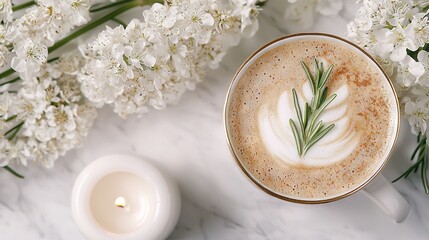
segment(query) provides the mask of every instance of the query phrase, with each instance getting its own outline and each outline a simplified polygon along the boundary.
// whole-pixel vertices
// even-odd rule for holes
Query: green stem
[[[13,83],[21,79],[19,78],[21,77],[16,77],[18,78],[15,78],[11,80],[4,82],[5,83],[0,83],[0,87],[1,86],[8,84]]]
[[[14,73],[15,71],[14,69],[10,68],[9,69],[1,73],[0,74],[0,79],[2,79]]]
[[[113,18],[124,12],[125,12],[135,7],[144,5],[144,2],[141,0],[134,0],[134,1],[126,3],[119,8],[104,16],[91,22],[64,38],[59,41],[52,46],[48,48],[48,52],[50,53],[61,47],[75,38],[87,32]],[[0,77],[1,79],[1,74]]]
[[[46,62],[50,63],[59,59],[59,57],[55,57],[55,58],[50,59]]]
[[[10,117],[5,120],[5,122],[9,122],[17,118],[17,115],[14,115]]]
[[[13,139],[22,127],[24,124],[24,122],[21,122],[9,130],[5,133],[4,132],[4,136],[6,136],[9,141]],[[11,134],[12,135],[8,136],[7,135]]]
[[[15,176],[19,178],[24,179],[24,176],[18,173],[14,170],[8,166],[7,166],[3,167],[3,168]]]
[[[127,24],[121,20],[117,18],[113,18],[112,21],[114,21],[119,24],[123,26],[125,29],[127,26]]]
[[[92,8],[91,7],[90,12],[95,12],[103,10],[116,6],[121,5],[128,2],[132,1],[134,0],[124,0],[120,1],[109,4],[99,7]]]
[[[12,7],[12,11],[18,11],[20,10],[36,4],[35,1],[28,1],[30,2],[23,3],[19,5],[14,6]]]

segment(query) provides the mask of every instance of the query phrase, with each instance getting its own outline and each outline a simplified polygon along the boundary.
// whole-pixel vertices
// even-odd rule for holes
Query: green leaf
[[[323,126],[323,122],[321,119],[315,126],[313,129],[309,129],[311,130],[309,131],[313,133],[309,136],[309,139],[315,138],[313,137],[317,134],[318,134],[319,131],[321,131],[321,129]]]
[[[309,108],[308,103],[305,103],[304,111],[303,120],[304,125],[303,123],[304,130],[305,129],[308,122],[309,113],[310,109]]]
[[[322,138],[330,131],[331,131],[335,124],[332,124],[322,130],[311,139],[309,143],[305,146],[303,150],[303,154],[307,154],[305,153],[316,143]]]
[[[323,73],[321,79],[319,83],[318,88],[323,88],[326,84],[332,71],[333,67],[333,65],[331,65],[327,70],[327,71]]]
[[[2,168],[6,170],[15,176],[19,178],[24,179],[24,176],[16,172],[15,170],[8,166],[5,166]]]
[[[310,83],[312,90],[313,94],[315,94],[316,90],[316,86],[315,81],[308,68],[306,64],[302,61],[301,60],[301,65],[303,68],[305,72],[307,78]]]
[[[427,161],[422,161],[421,173],[421,177],[422,181],[426,194],[429,194],[429,185],[427,175],[428,165]],[[426,155],[426,151],[424,151],[424,155]]]
[[[302,129],[303,129],[304,124],[302,116],[302,112],[300,106],[297,94],[295,90],[296,89],[292,89],[293,95],[294,105],[297,115],[301,128]]]
[[[328,98],[312,115],[310,119],[309,127],[313,126],[315,122],[319,116],[328,105],[335,99],[337,95],[335,94],[334,94],[329,97]],[[307,128],[308,130],[308,127]]]
[[[294,136],[298,153],[299,156],[301,156],[302,146],[301,142],[302,142],[296,126],[294,121],[291,119],[290,118],[289,122]]]
[[[325,86],[322,90],[322,94],[320,98],[320,103],[321,103],[325,102],[327,95],[328,90]]]

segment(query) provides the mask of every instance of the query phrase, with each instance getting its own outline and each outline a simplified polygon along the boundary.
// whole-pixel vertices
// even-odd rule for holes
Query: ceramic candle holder
[[[72,215],[78,227],[84,236],[90,240],[153,240],[164,239],[169,235],[176,225],[180,211],[180,195],[176,185],[156,168],[140,158],[124,155],[112,155],[100,158],[86,167],[77,178],[73,189],[71,203]]]

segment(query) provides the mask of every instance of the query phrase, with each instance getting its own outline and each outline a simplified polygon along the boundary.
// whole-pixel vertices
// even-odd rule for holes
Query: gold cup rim
[[[397,94],[391,80],[376,60],[362,48],[350,41],[341,37],[335,35],[324,33],[313,33],[309,32],[307,33],[302,33],[290,34],[273,40],[261,46],[248,57],[246,59],[240,66],[234,75],[226,95],[223,113],[224,129],[226,136],[228,147],[237,164],[246,177],[261,190],[270,195],[279,199],[291,202],[305,204],[319,204],[333,202],[352,195],[362,189],[374,179],[384,168],[387,163],[390,159],[393,150],[396,144],[399,133],[400,125],[400,107]],[[231,94],[235,82],[240,80],[237,77],[247,63],[255,57],[261,51],[275,43],[290,38],[298,37],[300,36],[311,36],[332,38],[348,44],[360,51],[371,61],[377,66],[387,80],[395,98],[397,114],[397,123],[395,135],[392,146],[391,147],[383,162],[376,172],[359,186],[337,196],[325,199],[312,200],[302,199],[298,199],[282,195],[271,190],[261,183],[248,172],[239,159],[232,146],[228,130],[227,113]]]

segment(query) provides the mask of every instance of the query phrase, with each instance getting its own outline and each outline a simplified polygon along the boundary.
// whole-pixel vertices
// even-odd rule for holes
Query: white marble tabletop
[[[229,152],[224,135],[222,117],[224,98],[232,76],[243,60],[259,46],[270,40],[300,30],[295,26],[286,27],[282,19],[283,10],[272,0],[260,15],[260,30],[255,37],[243,41],[228,53],[219,69],[210,72],[208,77],[195,91],[186,93],[178,105],[169,107],[166,111],[152,111],[140,118],[131,118],[125,121],[116,116],[107,108],[103,109],[83,148],[72,151],[58,161],[52,170],[35,167],[17,169],[26,176],[25,180],[18,179],[5,172],[0,172],[0,239],[5,240],[78,240],[83,239],[72,219],[70,209],[70,197],[73,184],[80,171],[88,164],[100,156],[116,153],[123,153],[141,156],[171,175],[178,183],[183,199],[181,216],[177,226],[169,239],[211,239],[215,240],[244,239],[248,240],[273,239],[429,239],[429,196],[424,195],[419,176],[413,176],[394,185],[412,205],[412,213],[404,223],[396,224],[390,219],[374,204],[361,193],[333,203],[318,205],[300,205],[276,199],[257,189],[239,170]],[[397,146],[392,158],[383,172],[388,179],[393,179],[406,169],[414,143],[408,125],[404,122]],[[339,16],[319,17],[313,27],[304,31],[328,32],[343,36],[346,31],[346,24],[354,15],[356,8],[354,1],[345,0],[347,4]]]

